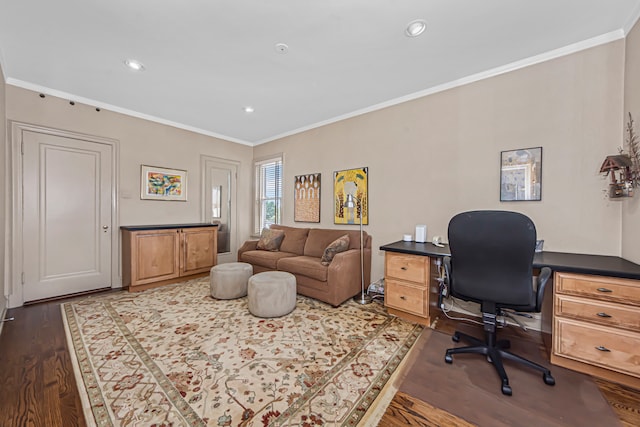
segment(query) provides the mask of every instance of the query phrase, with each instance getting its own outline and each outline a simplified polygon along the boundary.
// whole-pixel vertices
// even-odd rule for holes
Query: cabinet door
[[[190,228],[181,230],[182,239],[181,258],[181,266],[180,264],[181,275],[188,275],[206,272],[216,263],[217,245],[217,227],[204,227],[202,228]]]
[[[174,278],[179,276],[179,262],[178,264],[179,239],[180,235],[176,229],[170,229],[166,230],[156,230],[142,231],[133,233],[132,244],[132,286],[140,285]]]

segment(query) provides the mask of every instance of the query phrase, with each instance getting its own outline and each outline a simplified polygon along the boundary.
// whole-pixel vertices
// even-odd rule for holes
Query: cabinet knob
[[[605,288],[601,287],[596,289],[598,290],[596,291],[606,293],[611,293],[612,291],[612,290]]]
[[[402,300],[406,300],[406,296],[402,296],[400,297]]]
[[[404,266],[400,268],[402,269],[400,270],[406,271],[407,269],[408,268]]]
[[[597,316],[604,318],[611,318],[612,316],[608,314],[603,312],[599,312],[598,314],[597,312]]]
[[[604,352],[609,352],[612,351],[607,348],[603,346],[597,346],[599,347],[594,347],[598,350]]]

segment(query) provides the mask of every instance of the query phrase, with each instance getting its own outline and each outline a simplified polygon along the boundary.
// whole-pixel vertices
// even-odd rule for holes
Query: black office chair
[[[452,355],[463,353],[476,353],[485,355],[495,368],[502,381],[502,394],[513,395],[503,363],[504,358],[530,367],[542,372],[544,383],[554,385],[555,381],[548,369],[538,364],[506,351],[510,345],[508,340],[496,341],[497,317],[508,313],[502,309],[511,309],[517,312],[540,312],[545,286],[552,271],[547,267],[542,268],[534,289],[532,266],[536,241],[536,229],[532,221],[526,216],[518,213],[505,211],[472,211],[458,214],[449,221],[448,234],[451,256],[444,259],[449,291],[452,296],[465,300],[480,303],[485,334],[484,341],[456,331],[451,339],[456,342],[462,339],[471,343],[468,347],[451,348],[446,351],[445,362],[453,363]]]

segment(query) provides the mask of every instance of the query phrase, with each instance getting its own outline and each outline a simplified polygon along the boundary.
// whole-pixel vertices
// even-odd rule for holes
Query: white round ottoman
[[[246,296],[248,281],[253,273],[253,267],[251,264],[239,262],[233,262],[216,265],[212,267],[210,271],[210,288],[212,297],[218,299],[233,299]]]
[[[278,317],[284,316],[294,310],[296,306],[296,280],[294,275],[290,273],[277,271],[269,271],[256,274],[249,278],[248,287],[248,307],[250,312],[255,316],[267,318]]]

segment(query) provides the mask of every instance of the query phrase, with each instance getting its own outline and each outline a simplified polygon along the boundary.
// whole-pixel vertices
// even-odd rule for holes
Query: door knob
[[[106,233],[109,227],[108,225],[103,225],[102,227],[105,233]]]

